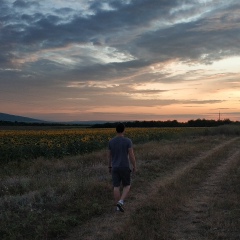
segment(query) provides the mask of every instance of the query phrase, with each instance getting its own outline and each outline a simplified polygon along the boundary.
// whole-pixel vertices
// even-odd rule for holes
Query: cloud
[[[225,1],[206,0],[202,1],[177,1],[136,0],[122,1],[117,0],[91,1],[69,1],[59,0],[55,2],[47,1],[2,0],[0,11],[0,73],[0,92],[3,99],[4,88],[12,96],[20,94],[29,100],[33,97],[27,89],[45,96],[43,91],[49,90],[48,94],[45,98],[57,105],[61,101],[55,99],[71,99],[72,103],[76,100],[76,104],[83,100],[89,110],[97,102],[96,106],[148,106],[146,107],[176,105],[187,106],[191,105],[201,106],[225,103],[228,95],[238,101],[236,92],[239,87],[237,71],[224,69],[217,72],[212,72],[203,66],[213,66],[216,61],[240,55],[239,22],[239,13],[240,4],[237,0]],[[209,98],[196,96],[197,90],[213,94]],[[219,95],[210,87],[206,90],[214,81],[219,83]],[[220,95],[224,85],[231,94]],[[185,90],[187,96],[181,96]]]
[[[36,1],[30,2],[22,0],[15,0],[17,1],[13,2],[13,7],[22,8],[30,8],[31,6],[38,7],[39,5]]]
[[[209,21],[214,19],[214,12],[209,13],[203,20],[199,19],[191,22],[183,23],[180,20],[195,14],[198,8],[196,3],[185,5],[179,4],[178,1],[158,2],[152,1],[133,1],[126,4],[122,2],[118,3],[116,1],[106,2],[114,10],[102,10],[102,3],[93,2],[89,9],[93,10],[95,14],[93,14],[87,18],[76,14],[66,22],[61,23],[61,15],[54,15],[54,12],[63,12],[68,13],[74,10],[67,8],[53,9],[52,14],[36,13],[34,15],[17,13],[16,16],[11,15],[11,19],[16,21],[25,20],[28,24],[21,23],[8,25],[4,27],[6,39],[5,42],[9,44],[13,43],[23,45],[29,44],[28,51],[34,51],[36,46],[41,49],[57,48],[71,44],[80,43],[88,43],[99,44],[116,48],[121,52],[126,52],[138,59],[147,59],[146,64],[164,61],[174,58],[178,58],[186,60],[193,59],[208,62],[219,56],[218,51],[221,51],[226,54],[233,54],[238,46],[230,53],[226,42],[230,41],[231,34],[234,34],[234,29],[230,29],[228,35],[220,29],[213,33],[208,31],[202,32],[200,26],[206,23],[215,25]],[[226,24],[231,24],[231,22],[236,20],[227,17],[229,13],[223,11],[224,19],[227,19]],[[21,6],[28,4],[24,1],[19,0],[14,2],[14,5]],[[218,44],[214,44],[217,39],[225,39]],[[200,31],[201,35],[196,36],[196,31]],[[11,28],[11,40],[8,36]],[[158,22],[160,27],[155,26]],[[161,26],[162,24],[167,26]]]

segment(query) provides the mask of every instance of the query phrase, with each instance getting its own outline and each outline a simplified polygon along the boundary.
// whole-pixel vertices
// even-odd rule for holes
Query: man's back
[[[129,167],[130,165],[128,155],[129,148],[132,148],[132,141],[128,138],[121,136],[117,136],[115,137],[109,141],[109,149],[111,153],[112,159],[112,167]]]

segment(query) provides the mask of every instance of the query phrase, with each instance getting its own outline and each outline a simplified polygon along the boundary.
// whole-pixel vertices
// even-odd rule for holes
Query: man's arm
[[[133,172],[136,172],[136,161],[134,153],[133,148],[129,148],[128,150],[130,161],[133,167]]]

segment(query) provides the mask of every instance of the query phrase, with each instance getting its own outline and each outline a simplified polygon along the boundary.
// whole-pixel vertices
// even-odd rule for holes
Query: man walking
[[[129,192],[131,184],[131,171],[135,172],[136,170],[136,162],[131,139],[124,137],[125,124],[119,123],[116,128],[117,135],[109,141],[108,147],[109,171],[112,175],[112,177],[114,196],[115,203],[118,211],[125,212],[123,207],[125,198],[126,198]],[[120,186],[122,182],[123,188],[122,194],[120,191]],[[130,165],[132,165],[132,170],[131,170]]]

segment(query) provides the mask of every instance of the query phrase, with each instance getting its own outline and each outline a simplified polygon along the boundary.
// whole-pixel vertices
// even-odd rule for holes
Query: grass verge
[[[104,150],[80,156],[49,160],[41,158],[33,161],[27,161],[11,162],[0,169],[1,178],[0,189],[0,234],[3,240],[12,239],[59,239],[67,236],[74,227],[82,225],[96,216],[102,216],[113,203],[112,194],[111,178],[108,172],[106,156],[106,152]],[[114,239],[169,239],[170,223],[178,209],[179,203],[183,203],[190,193],[192,188],[200,183],[219,159],[226,157],[230,149],[217,152],[215,156],[205,161],[203,165],[199,164],[195,168],[165,185],[161,185],[157,190],[157,194],[150,196],[146,202],[141,202],[140,206],[126,222],[126,225]],[[135,146],[135,151],[138,162],[139,173],[135,176],[129,201],[135,201],[137,192],[142,194],[157,181],[160,181],[166,177],[172,175],[176,169],[191,163],[192,159],[196,158],[220,143],[226,141],[232,137],[222,134],[208,134],[194,135],[176,139],[151,142]],[[228,176],[227,182],[236,183],[239,179],[239,171]],[[238,214],[238,204],[232,211],[234,216]],[[239,197],[239,192],[232,191],[232,196]],[[127,231],[128,225],[133,226]],[[215,207],[220,202],[216,201]],[[218,227],[222,226],[221,220]],[[222,214],[220,210],[218,217]],[[232,168],[233,173],[236,168]]]

